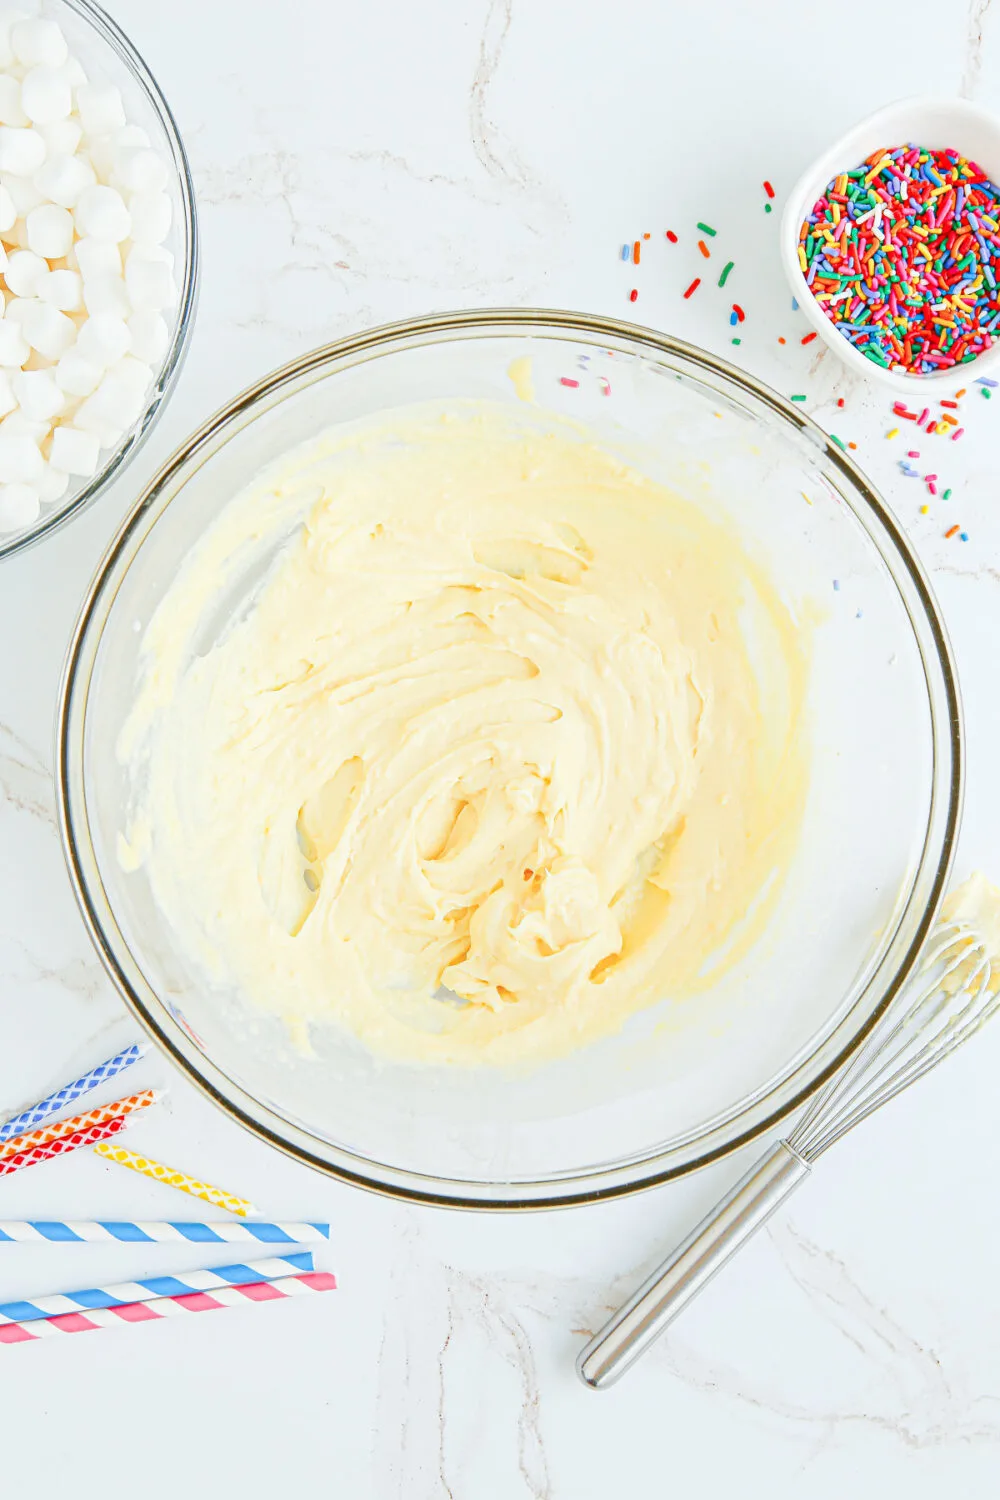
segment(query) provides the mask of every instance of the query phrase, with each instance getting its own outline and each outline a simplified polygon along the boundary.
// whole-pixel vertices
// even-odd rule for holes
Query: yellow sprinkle
[[[871,169],[865,179],[865,186],[869,185],[892,158],[887,152]]]
[[[248,1201],[123,1148],[115,1146],[108,1142],[100,1142],[93,1148],[97,1153],[121,1165],[154,1179],[165,1183],[215,1206],[223,1208],[243,1217],[255,1212],[254,1206]]]
[[[846,192],[847,182],[847,178],[846,174],[842,174],[836,179],[835,188],[836,193],[842,195]]]
[[[831,204],[832,216],[834,225],[839,224],[841,218],[840,205],[835,201]]]
[[[886,433],[886,439],[891,439],[897,437],[900,429],[894,428]]]
[[[929,513],[929,506],[925,504],[920,507],[920,513],[925,515]]]
[[[803,246],[799,245],[798,248],[798,256],[801,270],[805,275],[808,271],[808,264],[804,248]]]
[[[807,504],[811,506],[813,502],[807,494],[803,491],[801,491],[802,498],[804,499]]]

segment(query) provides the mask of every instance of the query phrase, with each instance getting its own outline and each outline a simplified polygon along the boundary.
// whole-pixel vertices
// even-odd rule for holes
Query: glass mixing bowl
[[[169,340],[140,414],[113,449],[103,455],[100,470],[90,478],[74,480],[58,503],[43,506],[39,517],[27,527],[11,533],[0,532],[0,560],[23,549],[52,532],[94,500],[134,457],[161,413],[178,376],[193,324],[197,296],[198,242],[194,187],[188,161],[173,115],[146,63],[114,21],[93,0],[43,0],[25,7],[25,12],[56,21],[64,32],[72,55],[79,59],[92,82],[113,83],[121,90],[128,122],[144,129],[153,145],[171,165],[166,190],[173,207],[171,227],[163,246],[174,258],[174,277],[178,291],[176,306],[163,312],[169,327]]]
[[[310,353],[251,388],[194,434],[149,485],[112,543],[87,596],[71,646],[62,691],[57,757],[62,829],[72,880],[94,943],[129,1007],[170,1057],[235,1119],[294,1157],[343,1179],[411,1199],[471,1207],[548,1207],[621,1194],[684,1173],[743,1144],[788,1113],[852,1052],[906,978],[938,908],[954,849],[962,787],[960,706],[950,650],[926,579],[893,516],[853,463],[805,416],[754,380],[704,352],[648,330],[574,313],[504,310],[457,313],[374,330]],[[308,1049],[291,1043],[284,1024],[209,981],[179,950],[142,872],[125,874],[115,854],[130,789],[114,748],[135,692],[143,630],[188,554],[225,503],[279,455],[329,427],[417,401],[466,397],[516,402],[508,367],[530,354],[538,405],[579,420],[693,502],[721,508],[782,595],[812,622],[807,712],[812,772],[800,846],[763,938],[711,988],[686,1000],[665,1000],[633,1018],[621,1033],[530,1072],[415,1066],[378,1060],[334,1027],[311,1026]],[[246,601],[266,559],[248,538],[246,577],[225,597],[198,645],[204,651]]]

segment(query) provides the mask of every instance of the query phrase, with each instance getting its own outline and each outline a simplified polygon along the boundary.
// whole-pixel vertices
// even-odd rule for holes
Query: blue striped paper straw
[[[0,1221],[0,1241],[95,1242],[128,1242],[151,1243],[186,1242],[218,1244],[228,1243],[300,1244],[329,1239],[329,1223],[273,1222],[234,1219],[215,1223],[176,1221]]]
[[[85,1310],[123,1306],[162,1297],[173,1297],[235,1285],[243,1285],[274,1280],[295,1272],[313,1270],[313,1257],[309,1251],[285,1256],[185,1273],[181,1276],[163,1276],[33,1299],[0,1304],[0,1322],[23,1322]]]
[[[6,1121],[0,1127],[0,1143],[33,1128],[52,1114],[71,1104],[80,1097],[130,1066],[140,1058],[146,1049],[147,1044],[134,1043],[72,1082]]]

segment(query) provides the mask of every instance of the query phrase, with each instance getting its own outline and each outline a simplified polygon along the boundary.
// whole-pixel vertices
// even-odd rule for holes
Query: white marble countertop
[[[911,92],[958,91],[1000,108],[1000,19],[988,0],[913,0],[907,8],[844,0],[832,10],[779,0],[690,7],[644,0],[436,0],[352,5],[300,0],[280,11],[248,0],[112,0],[111,8],[162,82],[192,155],[205,254],[199,319],[181,385],[153,440],[127,476],[82,519],[0,570],[0,1102],[29,1100],[131,1031],[86,939],[70,893],[53,819],[51,730],[61,661],[79,599],[109,534],[144,479],[192,426],[258,374],[314,344],[381,321],[436,309],[506,303],[577,307],[641,320],[726,353],[785,392],[809,391],[808,410],[848,441],[899,513],[932,575],[956,645],[967,709],[969,784],[959,874],[978,864],[1000,876],[1000,803],[993,772],[1000,738],[994,633],[1000,630],[1000,521],[995,482],[1000,405],[969,396],[966,440],[941,452],[954,499],[922,518],[922,490],[895,470],[900,445],[884,441],[889,401],[842,374],[832,357],[803,348],[775,252],[779,213],[763,214],[765,177],[783,194],[810,156],[879,103]],[[399,1206],[325,1180],[265,1149],[173,1077],[168,1107],[142,1126],[141,1148],[231,1185],[279,1215],[330,1217],[339,1293],[277,1308],[6,1350],[0,1358],[3,1494],[66,1492],[94,1498],[127,1487],[146,1495],[297,1492],[365,1500],[589,1500],[605,1496],[790,1497],[995,1495],[1000,1474],[1000,1343],[996,1336],[1000,1028],[843,1143],[789,1207],[626,1381],[603,1396],[585,1391],[572,1372],[581,1337],[743,1169],[738,1160],[616,1206],[523,1217],[481,1217]],[[183,1212],[170,1188],[125,1176],[91,1156],[21,1174],[4,1185],[4,1214],[155,1215]],[[140,1273],[128,1251],[71,1249],[9,1247],[0,1269],[5,1298]],[[680,292],[701,267],[690,231],[696,218],[717,225],[737,264],[727,289],[748,311],[734,351],[726,295],[709,283],[688,302]],[[620,261],[620,244],[647,230],[653,235],[638,271]],[[143,1082],[167,1083],[168,1065],[153,1055],[140,1064]],[[945,513],[966,526],[970,541],[943,540]],[[169,1252],[156,1269],[185,1265],[184,1251]]]

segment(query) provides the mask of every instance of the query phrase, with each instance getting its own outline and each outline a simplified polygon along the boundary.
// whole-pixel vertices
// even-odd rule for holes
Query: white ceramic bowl
[[[877,148],[911,142],[936,149],[954,148],[983,167],[994,182],[1000,181],[1000,120],[990,112],[962,99],[916,97],[892,103],[855,126],[806,169],[791,191],[783,215],[780,239],[783,265],[793,293],[807,321],[849,369],[899,393],[914,395],[915,386],[933,384],[943,388],[956,387],[981,376],[994,374],[1000,366],[1000,341],[969,364],[929,374],[903,374],[884,369],[858,351],[836,328],[817,303],[800,268],[797,249],[801,224],[830,181],[841,172],[854,168]]]

